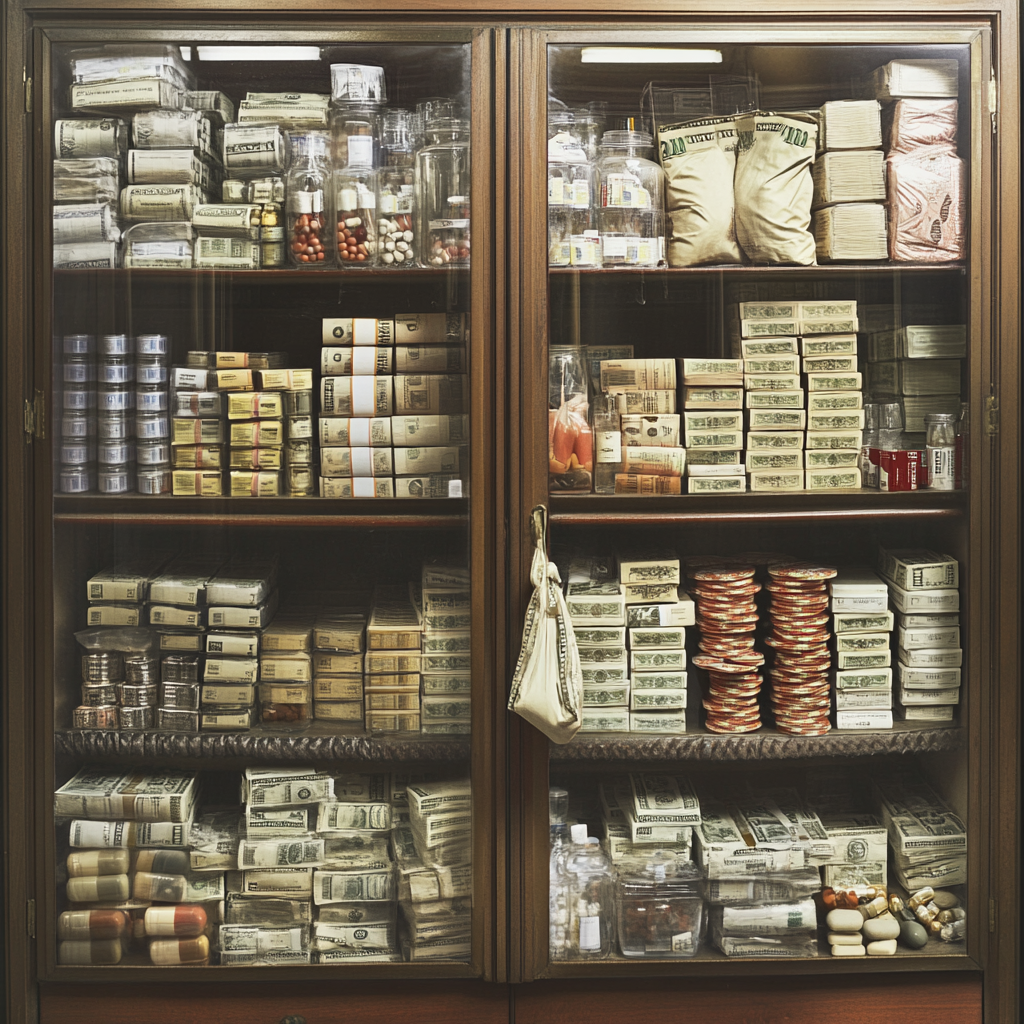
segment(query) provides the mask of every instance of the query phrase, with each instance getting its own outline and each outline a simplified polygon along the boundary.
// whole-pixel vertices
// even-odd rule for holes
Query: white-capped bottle
[[[570,931],[571,957],[582,959],[605,959],[611,954],[615,935],[615,872],[610,860],[602,850],[598,838],[588,837],[582,846],[577,846],[567,859],[566,866],[570,879]],[[587,826],[573,826],[573,838],[577,839],[576,830]]]

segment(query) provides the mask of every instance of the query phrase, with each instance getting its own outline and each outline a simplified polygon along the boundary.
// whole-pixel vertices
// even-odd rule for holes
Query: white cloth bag
[[[543,506],[536,506],[530,515],[535,548],[530,577],[534,588],[525,618],[522,648],[515,670],[508,707],[532,724],[557,744],[569,743],[581,726],[582,672],[574,631],[567,611],[557,567],[548,560],[546,552],[547,511]]]

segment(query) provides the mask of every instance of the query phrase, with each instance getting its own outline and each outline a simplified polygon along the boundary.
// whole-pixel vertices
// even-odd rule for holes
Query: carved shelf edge
[[[426,739],[398,736],[373,737],[362,735],[273,735],[245,733],[225,734],[191,734],[143,731],[69,730],[55,731],[55,750],[57,754],[79,758],[128,760],[240,758],[279,763],[301,763],[352,760],[379,761],[463,761],[470,757],[469,740]]]
[[[966,729],[959,727],[941,728],[896,728],[890,731],[864,732],[832,732],[822,737],[787,736],[771,730],[751,734],[726,735],[698,732],[672,736],[644,737],[622,734],[613,734],[578,736],[566,745],[551,745],[550,758],[552,762],[638,761],[679,760],[702,761],[788,760],[821,757],[857,757],[951,751],[966,747],[967,738]]]

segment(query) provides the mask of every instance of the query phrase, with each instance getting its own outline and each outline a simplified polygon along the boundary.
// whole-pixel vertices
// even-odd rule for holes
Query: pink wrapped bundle
[[[964,165],[948,146],[934,146],[889,156],[886,161],[887,190],[889,209],[888,225],[890,258],[895,261],[948,262],[964,258],[966,214]]]
[[[921,147],[944,146],[955,150],[957,137],[957,99],[901,99],[883,109],[883,128],[889,154],[910,152]]]

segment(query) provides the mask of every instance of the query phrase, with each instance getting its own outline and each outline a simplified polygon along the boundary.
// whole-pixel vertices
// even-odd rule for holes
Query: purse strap
[[[557,566],[547,558],[547,532],[548,514],[545,505],[537,505],[532,510],[530,516],[531,535],[535,546],[531,568],[531,583],[538,592],[543,594],[544,611],[549,615],[557,615],[557,592],[560,588],[561,582]]]

